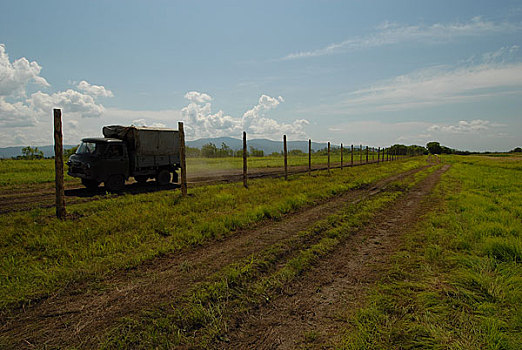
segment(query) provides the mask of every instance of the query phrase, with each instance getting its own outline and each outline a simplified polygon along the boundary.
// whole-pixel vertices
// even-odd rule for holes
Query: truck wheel
[[[171,175],[169,171],[164,169],[159,171],[156,177],[156,181],[158,184],[159,185],[163,186],[169,184],[171,179]]]
[[[135,180],[139,183],[142,184],[147,182],[148,178],[148,176],[146,175],[137,175],[139,176],[135,176]]]
[[[98,181],[89,179],[81,179],[82,184],[88,189],[90,190],[94,190],[98,187],[100,183]]]
[[[124,188],[125,182],[123,175],[111,175],[105,183],[105,186],[108,191],[113,192],[121,191]]]

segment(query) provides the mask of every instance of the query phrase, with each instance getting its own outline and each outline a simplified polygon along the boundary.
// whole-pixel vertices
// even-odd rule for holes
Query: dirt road
[[[229,264],[252,255],[282,240],[294,237],[297,241],[299,232],[305,230],[321,219],[333,213],[343,204],[359,201],[377,194],[393,181],[410,176],[424,168],[418,168],[380,181],[369,188],[353,190],[317,205],[286,216],[280,221],[265,221],[253,228],[238,231],[233,235],[223,240],[153,260],[134,270],[126,270],[120,271],[108,279],[94,283],[84,283],[68,286],[54,295],[38,301],[23,309],[7,311],[0,315],[0,343],[8,348],[39,347],[50,346],[69,347],[95,347],[100,340],[100,330],[108,329],[124,316],[131,316],[142,310],[149,309],[167,301],[174,301],[179,298],[192,286],[205,280]],[[237,344],[242,344],[251,342],[240,337],[238,332]]]
[[[276,299],[234,322],[241,326],[229,331],[229,342],[221,344],[217,348],[258,349],[335,348],[341,330],[353,312],[364,303],[366,292],[382,275],[389,267],[389,258],[399,248],[402,236],[407,230],[415,227],[415,223],[422,219],[422,215],[429,211],[429,204],[424,200],[438,182],[440,177],[450,166],[445,165],[434,173],[388,209],[378,214],[373,223],[351,237],[336,251],[318,264],[300,279],[286,286],[282,294]]]

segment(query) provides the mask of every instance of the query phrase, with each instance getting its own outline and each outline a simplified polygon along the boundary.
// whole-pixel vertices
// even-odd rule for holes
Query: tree
[[[22,148],[22,158],[25,159],[42,159],[44,155],[43,152],[36,147],[33,148],[29,146]]]
[[[194,147],[186,146],[185,149],[186,157],[194,158],[196,157],[200,157],[201,153],[200,149],[196,147]]]
[[[224,142],[223,141],[221,147],[217,152],[217,156],[220,157],[226,157],[233,156],[233,150]]]
[[[257,149],[251,146],[250,147],[250,152],[249,152],[252,157],[263,157],[264,155],[264,151],[260,149]]]
[[[216,145],[212,143],[208,143],[208,144],[203,145],[201,149],[201,153],[202,157],[212,158],[216,157],[218,149],[217,149]]]
[[[441,147],[439,142],[431,142],[427,143],[427,146],[429,153],[434,154],[441,154],[442,152],[442,147]]]

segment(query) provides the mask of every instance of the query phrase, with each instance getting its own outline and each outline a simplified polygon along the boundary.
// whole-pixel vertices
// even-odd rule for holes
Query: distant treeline
[[[505,153],[507,152],[477,152],[463,151],[443,146],[438,142],[430,142],[425,146],[396,144],[386,149],[390,154],[405,155],[438,154],[455,154],[460,155],[483,154]],[[242,157],[242,150],[234,150],[223,142],[219,148],[214,143],[208,143],[202,146],[201,149],[194,147],[186,147],[186,156],[194,158],[198,157],[211,158],[236,157]],[[22,156],[13,157],[10,159],[44,159],[44,153],[36,147],[27,146],[22,149]],[[250,146],[246,156],[253,157],[262,157],[266,155],[264,151]],[[288,151],[288,156],[300,156],[308,154],[302,151],[294,149]],[[78,146],[64,150],[64,157],[67,158],[76,152]],[[327,155],[328,151],[326,147],[318,150],[312,150],[312,153],[318,155]],[[332,146],[330,152],[333,155],[340,154],[340,146]],[[366,152],[365,145],[361,150],[359,145],[354,147],[354,153]],[[517,147],[507,153],[522,153],[522,147]],[[344,146],[344,153],[348,155],[351,150],[351,146]],[[283,156],[283,151],[269,154],[271,156]],[[373,153],[377,152],[377,148],[372,147],[369,151]]]

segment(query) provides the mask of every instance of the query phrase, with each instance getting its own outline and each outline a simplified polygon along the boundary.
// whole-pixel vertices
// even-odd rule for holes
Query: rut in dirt
[[[133,270],[124,270],[95,285],[87,283],[69,286],[56,294],[20,310],[11,310],[0,315],[0,337],[7,347],[14,348],[26,347],[30,344],[40,347],[45,346],[54,346],[65,347],[69,346],[92,347],[98,343],[99,331],[108,329],[124,316],[132,316],[139,311],[152,309],[161,303],[178,299],[192,286],[207,279],[212,275],[228,265],[257,253],[279,241],[297,235],[325,217],[332,214],[345,203],[356,202],[376,194],[392,182],[412,175],[430,166],[426,165],[382,180],[365,189],[352,190],[319,204],[288,215],[278,222],[268,220],[251,229],[240,230],[221,241],[212,241],[205,245],[152,260]]]
[[[240,316],[232,323],[238,325],[229,331],[227,343],[216,344],[216,348],[231,349],[281,349],[312,348],[323,349],[336,348],[348,320],[364,303],[366,293],[372,285],[380,279],[389,267],[390,258],[400,247],[402,235],[414,227],[431,208],[426,199],[444,172],[448,170],[449,165],[444,165],[411,190],[390,207],[376,215],[372,223],[350,237],[332,253],[312,268],[299,279],[285,287],[281,294],[271,301],[246,315]],[[313,341],[306,335],[313,334]]]

